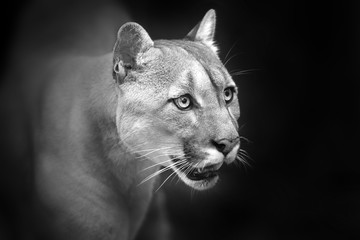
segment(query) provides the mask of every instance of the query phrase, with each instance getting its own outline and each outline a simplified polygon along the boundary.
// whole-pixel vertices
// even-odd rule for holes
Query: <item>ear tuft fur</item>
[[[210,47],[216,54],[218,50],[214,42],[215,29],[216,21],[216,15],[215,10],[211,9],[205,14],[205,15],[201,21],[189,32],[185,38],[194,41],[198,41],[203,43],[209,47]]]

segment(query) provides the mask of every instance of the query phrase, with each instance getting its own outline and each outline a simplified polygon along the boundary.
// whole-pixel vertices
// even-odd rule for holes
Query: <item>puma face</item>
[[[171,169],[184,183],[197,190],[207,189],[215,185],[218,179],[218,171],[224,162],[228,164],[235,160],[240,146],[237,121],[240,115],[236,85],[218,57],[215,46],[211,46],[214,28],[215,14],[210,11],[205,16],[201,23],[194,28],[184,40],[161,40],[152,42],[150,38],[140,26],[136,25],[127,28],[130,33],[119,33],[119,41],[127,37],[134,40],[141,45],[135,48],[123,47],[121,42],[117,45],[120,52],[118,56],[135,56],[128,59],[122,58],[130,67],[118,72],[123,79],[119,87],[119,97],[116,123],[121,143],[127,147],[130,153],[153,163],[146,169],[161,165],[165,167],[157,173]],[[134,49],[142,53],[129,53],[121,53],[121,49]],[[135,41],[131,40],[122,44],[128,44]],[[151,174],[145,181],[157,174]],[[136,36],[130,36],[137,31]]]
[[[196,43],[161,41],[154,46],[160,51],[156,61],[148,63],[141,73],[133,73],[137,80],[126,82],[121,87],[124,92],[120,101],[124,103],[119,116],[119,130],[120,134],[132,153],[151,160],[156,165],[161,165],[177,174],[183,182],[195,189],[202,190],[214,186],[218,179],[218,171],[223,163],[229,164],[236,159],[240,145],[237,120],[240,114],[237,96],[237,87],[220,61],[213,52]],[[197,53],[202,53],[208,57],[195,57]],[[165,68],[162,62],[166,62],[170,66]],[[127,92],[137,92],[134,94],[127,94]]]

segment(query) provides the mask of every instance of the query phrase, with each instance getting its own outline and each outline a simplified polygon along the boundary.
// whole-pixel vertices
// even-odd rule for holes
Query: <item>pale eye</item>
[[[233,98],[234,92],[233,88],[229,87],[225,89],[224,92],[224,99],[226,103],[230,103],[231,102]]]
[[[190,97],[186,95],[182,95],[184,96],[181,96],[173,100],[176,106],[181,110],[187,110],[191,108],[192,104]]]

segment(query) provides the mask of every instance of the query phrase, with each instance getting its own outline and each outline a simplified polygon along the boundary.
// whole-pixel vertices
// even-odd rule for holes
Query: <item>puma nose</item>
[[[213,140],[213,144],[218,151],[224,154],[225,157],[236,145],[239,141],[239,138],[238,138],[231,140],[227,139]]]

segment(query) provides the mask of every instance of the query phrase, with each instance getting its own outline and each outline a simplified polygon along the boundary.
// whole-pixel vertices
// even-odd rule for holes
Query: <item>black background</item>
[[[210,7],[217,11],[217,25],[216,40],[220,47],[220,57],[224,60],[226,55],[233,57],[227,64],[228,71],[251,70],[246,74],[234,76],[239,88],[241,135],[251,140],[242,144],[252,158],[249,162],[253,167],[229,166],[223,169],[220,183],[213,189],[206,192],[193,192],[175,179],[165,184],[167,199],[168,216],[173,228],[173,239],[352,239],[360,236],[360,173],[359,162],[360,111],[359,56],[360,30],[359,4],[342,1],[328,1],[321,3],[313,1],[230,1],[137,1],[122,1],[127,8],[133,21],[140,23],[154,39],[163,38],[181,38],[200,20]],[[1,26],[2,72],[7,70],[7,59],[19,18],[32,1],[3,2],[1,9]],[[5,230],[14,231],[27,227],[14,228],[15,223],[27,226],[26,222],[21,222],[22,214],[19,210],[18,202],[3,206],[1,220]],[[12,198],[4,192],[3,198]]]

